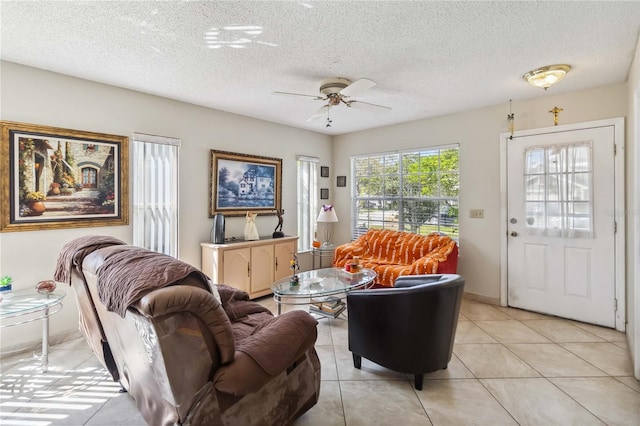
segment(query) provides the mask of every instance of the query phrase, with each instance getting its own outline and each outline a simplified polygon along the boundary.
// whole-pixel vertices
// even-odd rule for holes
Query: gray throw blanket
[[[56,269],[54,273],[54,280],[71,284],[71,271],[75,266],[81,273],[83,259],[89,254],[96,250],[106,247],[116,245],[125,245],[126,243],[114,237],[109,236],[89,235],[88,236],[80,237],[71,241],[64,245],[58,257]]]

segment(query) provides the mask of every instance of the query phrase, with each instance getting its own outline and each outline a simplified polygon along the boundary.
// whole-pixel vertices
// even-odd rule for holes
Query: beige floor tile
[[[425,374],[423,377],[424,380],[443,379],[474,378],[473,374],[468,370],[455,354],[452,354],[451,359],[446,369],[442,369],[437,371]],[[410,377],[410,379],[413,380],[413,376]]]
[[[515,320],[507,320],[503,321],[474,321],[476,325],[485,331],[499,342],[504,343],[547,343],[550,341],[540,334],[531,329],[519,321]]]
[[[560,343],[560,345],[608,374],[615,376],[629,376],[633,375],[632,365],[630,356],[628,352],[611,343]]]
[[[519,320],[532,320],[545,319],[549,319],[550,317],[546,315],[524,310],[515,308],[498,306],[496,308],[502,312],[510,316],[511,318]]]
[[[350,426],[393,425],[400,424],[404,426],[418,425],[422,426],[431,424],[418,398],[414,392],[411,384],[407,381],[383,381],[340,381],[346,424]]]
[[[407,379],[403,373],[393,371],[379,365],[365,358],[362,358],[361,369],[356,369],[353,364],[352,353],[349,351],[347,346],[337,345],[334,348],[339,380],[387,380],[399,380],[406,381]]]
[[[346,320],[339,318],[334,319],[330,319],[331,329],[332,341],[334,345],[348,345],[348,323]]]
[[[516,425],[514,420],[495,399],[478,380],[472,379],[468,380],[436,380],[425,383],[423,390],[416,392],[430,419],[435,426],[444,425]]]
[[[462,344],[454,346],[454,353],[477,378],[495,378],[518,377],[539,377],[540,375],[528,365],[513,354],[501,344]]]
[[[318,403],[294,422],[293,425],[298,426],[345,426],[344,412],[342,405],[342,399],[339,381],[322,381],[321,386],[320,395]]]
[[[623,376],[621,377],[615,377],[615,379],[626,385],[632,389],[638,392],[640,392],[640,381],[634,378],[636,377],[627,376]]]
[[[603,424],[600,420],[547,380],[543,378],[523,378],[521,379],[486,379],[480,380],[501,404],[515,419],[520,425],[588,425]]]
[[[607,376],[605,373],[567,350],[556,344],[506,344],[505,346],[541,374],[546,377],[572,377],[595,376]]]
[[[588,324],[576,321],[571,322],[577,326],[610,342],[619,342],[626,341],[626,337],[624,333],[618,331],[613,329],[590,324]]]
[[[461,313],[460,312],[458,320],[461,321],[468,321],[470,320],[466,317]]]
[[[140,413],[133,399],[126,393],[121,393],[114,396],[107,401],[85,425],[89,426],[147,426],[146,422]]]
[[[575,326],[573,322],[561,319],[548,319],[546,320],[523,320],[522,322],[527,326],[555,342],[604,342],[605,340],[579,327]]]
[[[457,326],[455,340],[455,344],[464,343],[497,343],[497,341],[492,337],[471,321],[459,321]]]
[[[461,308],[461,312],[464,316],[470,320],[508,320],[512,318],[495,307],[490,305],[480,303],[472,302],[467,302],[462,304]]]
[[[333,345],[322,346],[316,345],[315,348],[319,358],[321,366],[321,380],[338,380],[337,368],[336,363],[335,354]]]
[[[332,337],[331,326],[330,321],[322,320],[318,322],[317,328],[318,336],[316,340],[316,345],[332,345],[333,343]]]
[[[610,343],[612,343],[617,346],[626,351],[628,351],[628,343],[625,341],[614,341]]]
[[[555,378],[550,380],[561,389],[607,424],[628,425],[640,425],[640,394],[610,376],[602,378]]]

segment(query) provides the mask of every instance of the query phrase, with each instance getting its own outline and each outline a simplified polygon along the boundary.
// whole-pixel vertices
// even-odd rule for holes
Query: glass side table
[[[320,269],[324,267],[331,267],[332,265],[335,250],[335,246],[331,245],[323,245],[319,247],[312,247],[312,269]],[[327,266],[323,266],[323,258],[329,258],[331,263]],[[316,258],[318,262],[316,267]]]
[[[31,288],[2,293],[3,299],[0,303],[0,328],[6,328],[24,324],[39,320],[42,320],[42,352],[41,356],[42,364],[42,371],[47,373],[48,367],[48,349],[49,327],[49,317],[62,309],[62,301],[66,295],[65,291],[57,290],[51,293],[40,293]]]

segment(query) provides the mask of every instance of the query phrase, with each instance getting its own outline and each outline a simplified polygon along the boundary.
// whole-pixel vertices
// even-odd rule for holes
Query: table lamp
[[[323,244],[324,247],[330,246],[331,234],[331,223],[338,222],[338,219],[333,205],[323,205],[319,213],[317,220],[318,223],[326,223],[325,228],[325,240]]]

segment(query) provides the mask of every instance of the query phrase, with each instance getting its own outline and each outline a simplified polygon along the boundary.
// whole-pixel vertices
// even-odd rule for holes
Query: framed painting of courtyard
[[[249,212],[265,215],[274,214],[281,210],[282,160],[277,158],[255,156],[215,150],[211,150],[210,161],[210,177],[209,218],[219,213],[231,216],[237,216],[244,215]]]
[[[1,140],[0,149],[0,163],[2,171],[0,175],[0,231],[4,232],[121,225],[128,225],[128,137],[6,121],[0,121]]]

